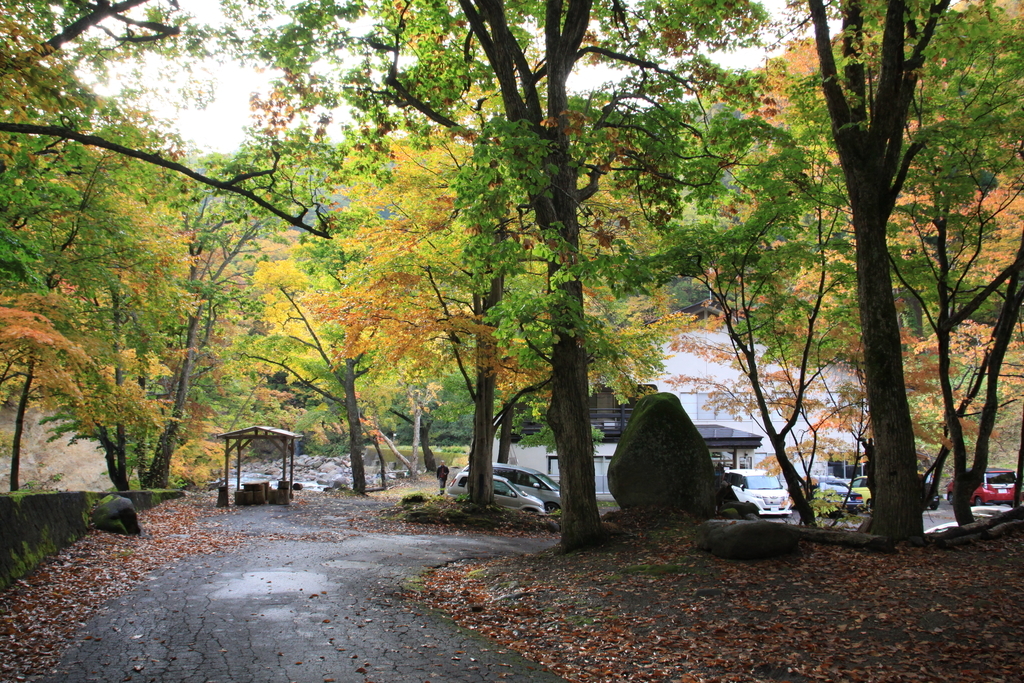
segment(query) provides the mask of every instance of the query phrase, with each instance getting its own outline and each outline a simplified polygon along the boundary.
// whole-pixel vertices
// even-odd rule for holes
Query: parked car
[[[546,511],[544,502],[537,498],[519,491],[508,479],[495,475],[493,479],[494,497],[496,504],[504,507],[542,514]],[[445,492],[451,496],[468,495],[468,472],[463,470]]]
[[[867,476],[857,476],[851,483],[851,491],[862,496],[864,506],[871,508],[871,492],[867,485]]]
[[[863,497],[860,493],[852,491],[849,484],[845,481],[840,479],[827,479],[823,478],[818,480],[818,487],[819,491],[831,491],[839,497],[839,502],[844,504],[848,511],[855,511],[864,506],[864,501]]]
[[[1014,470],[998,468],[988,468],[985,473],[983,482],[974,492],[972,496],[972,502],[974,506],[987,505],[993,503],[1007,503],[1012,504],[1014,487],[1016,479]],[[947,501],[952,501],[954,480],[948,483],[946,495]]]
[[[503,477],[513,484],[517,490],[527,495],[540,499],[544,504],[545,512],[552,512],[561,508],[560,485],[546,474],[538,470],[522,466],[499,463],[494,463],[493,468],[493,474]],[[457,477],[469,473],[469,466],[462,469]]]
[[[865,507],[872,508],[871,492],[867,485],[867,476],[859,476],[854,479],[851,484],[851,491],[860,494],[864,500]],[[934,510],[938,509],[940,502],[939,496],[935,495],[928,505],[929,509]]]
[[[728,486],[737,500],[754,503],[758,508],[760,515],[790,515],[792,503],[787,489],[782,485],[777,477],[762,470],[746,469],[726,469],[723,476],[723,486]]]
[[[561,508],[560,485],[544,473],[531,468],[516,465],[500,464],[496,463],[492,466],[494,474],[505,477],[523,493],[536,497],[543,501],[547,512],[552,512]]]

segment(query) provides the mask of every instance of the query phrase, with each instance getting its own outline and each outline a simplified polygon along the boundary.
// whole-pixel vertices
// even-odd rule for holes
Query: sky
[[[191,140],[200,151],[228,153],[238,148],[244,137],[244,128],[250,121],[249,99],[253,92],[264,90],[272,75],[233,63],[207,65],[207,76],[210,80],[214,95],[211,102],[204,107],[188,106],[169,100],[154,102],[152,106],[155,113],[163,118],[174,120],[179,131],[185,139]],[[752,48],[729,54],[716,56],[716,61],[729,68],[752,68],[764,64],[765,52],[759,48]],[[222,20],[215,2],[207,0],[180,0],[181,9],[195,15],[200,21],[211,22]],[[771,0],[764,4],[775,5],[777,0]],[[166,73],[156,77],[166,80]]]

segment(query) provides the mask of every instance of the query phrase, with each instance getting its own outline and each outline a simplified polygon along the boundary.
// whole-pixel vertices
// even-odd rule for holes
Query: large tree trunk
[[[30,399],[31,388],[34,376],[34,364],[30,362],[26,372],[26,376],[20,396],[17,408],[11,453],[10,486],[10,492],[19,491],[21,445],[26,415]]]
[[[853,208],[853,221],[855,230],[859,309],[863,347],[866,391],[875,446],[872,499],[873,511],[873,533],[896,538],[919,536],[923,533],[915,440],[903,372],[902,343],[891,282],[886,237],[887,220],[891,209],[881,206],[888,200],[880,196],[881,188],[867,188],[868,181],[848,172],[847,181]]]
[[[493,466],[494,406],[497,378],[494,370],[495,342],[489,332],[482,331],[476,334],[474,405],[474,418],[473,441],[470,450],[468,491],[473,503],[484,505],[493,503]],[[490,290],[485,297],[475,296],[474,308],[476,315],[482,317],[501,300],[504,286],[504,278],[493,278],[490,284]]]
[[[589,16],[589,2],[572,18],[577,24],[570,26],[569,18],[561,31],[557,19],[550,11],[547,25],[548,87],[547,117],[559,124],[543,133],[551,139],[552,152],[546,160],[547,167],[557,171],[550,177],[550,195],[534,200],[541,233],[557,232],[560,243],[557,254],[548,264],[549,283],[554,283],[550,316],[555,338],[551,358],[552,379],[548,421],[553,433],[559,461],[560,480],[564,487],[561,548],[568,551],[600,543],[605,536],[597,506],[593,441],[589,416],[589,393],[587,347],[583,332],[585,325],[583,286],[578,276],[566,276],[561,269],[575,266],[581,258],[580,247],[578,168],[571,154],[572,144],[567,132],[571,127],[568,115],[569,105],[566,86],[575,46],[567,44],[567,36],[575,32],[580,38]],[[561,4],[549,3],[553,9]]]
[[[357,375],[356,368],[359,359],[347,358],[345,364],[344,386],[346,409],[350,446],[350,460],[353,482],[353,490],[364,495],[366,488],[365,473],[363,457],[365,450],[362,428],[355,387],[355,383]]]
[[[848,0],[842,4],[843,34],[838,40],[831,37],[830,17],[822,0],[809,0],[822,86],[836,149],[845,178],[855,235],[859,309],[867,394],[876,448],[874,468],[874,532],[899,539],[923,534],[915,444],[902,367],[902,347],[889,266],[886,238],[887,224],[915,153],[922,148],[921,142],[905,145],[910,108],[921,69],[940,17],[949,7],[949,0],[941,0],[929,7],[910,5],[904,0],[889,0],[881,5]],[[867,51],[872,36],[864,34],[876,19],[884,22],[879,51]],[[884,15],[866,17],[882,11]]]
[[[592,437],[589,418],[587,363],[584,347],[576,337],[559,334],[552,353],[552,393],[548,413],[548,421],[554,435],[559,462],[560,483],[563,491],[561,547],[566,551],[597,544],[603,540],[604,534],[596,501],[596,487]],[[580,286],[580,302],[582,302],[582,290]]]

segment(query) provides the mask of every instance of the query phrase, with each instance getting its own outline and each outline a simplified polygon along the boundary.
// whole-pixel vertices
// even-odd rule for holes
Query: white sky
[[[244,127],[250,123],[249,99],[252,93],[263,90],[272,75],[233,63],[207,65],[205,70],[213,88],[212,101],[202,107],[167,99],[151,103],[153,110],[158,116],[174,121],[182,136],[194,143],[199,150],[228,153],[236,149],[244,137]],[[762,49],[753,48],[726,55],[716,55],[716,61],[730,68],[754,67],[762,65],[766,56]],[[217,3],[206,0],[179,0],[182,9],[195,15],[199,21],[215,22],[221,19]],[[162,73],[156,77],[166,88],[171,86],[167,73]],[[779,0],[769,0],[766,4],[775,5]],[[116,90],[116,84],[112,84],[111,90]]]

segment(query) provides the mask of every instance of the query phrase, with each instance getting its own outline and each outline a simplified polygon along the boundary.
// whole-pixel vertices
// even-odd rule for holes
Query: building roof
[[[749,448],[759,448],[764,437],[743,431],[714,424],[697,424],[696,427],[710,450],[718,447]]]

